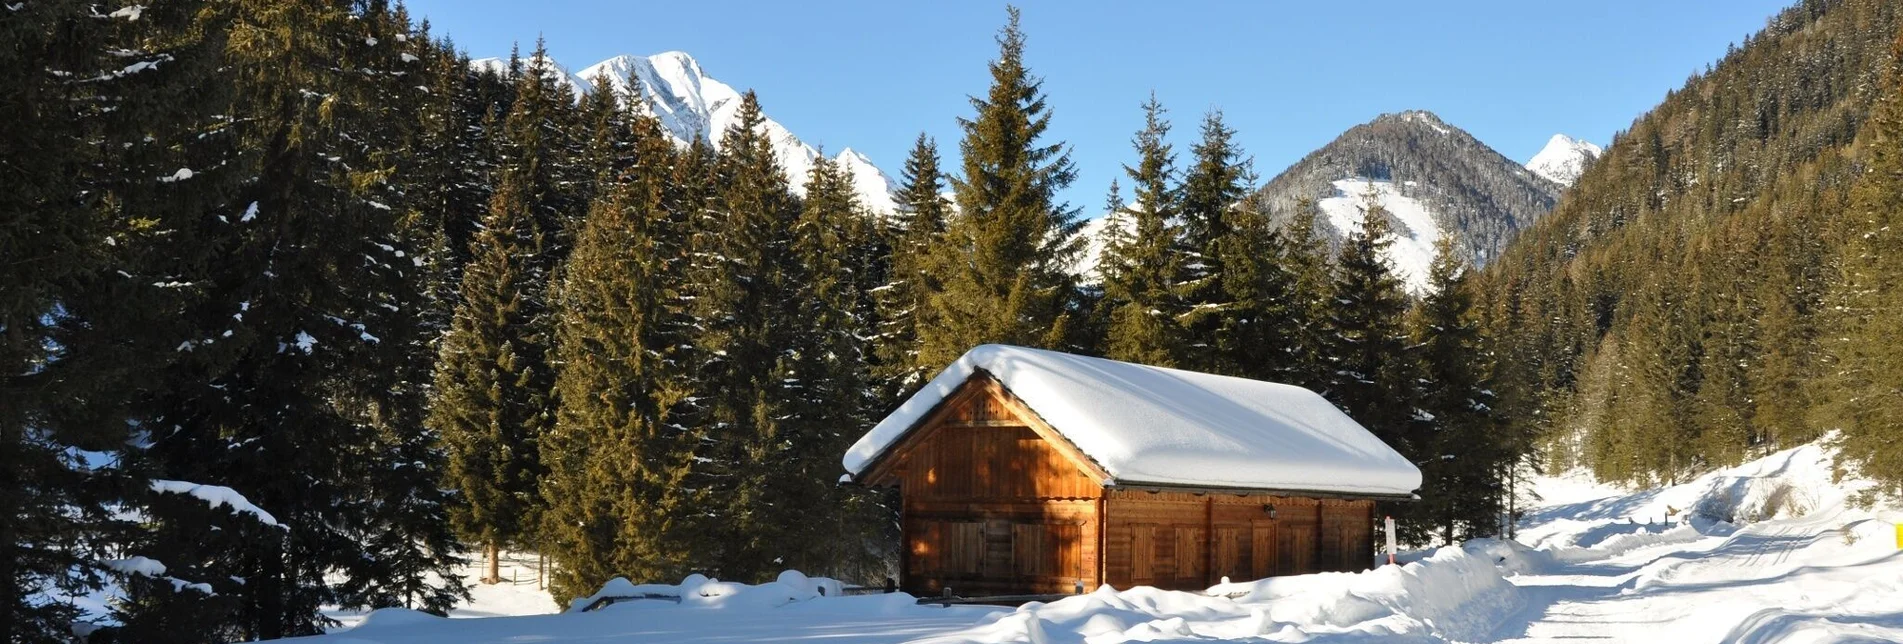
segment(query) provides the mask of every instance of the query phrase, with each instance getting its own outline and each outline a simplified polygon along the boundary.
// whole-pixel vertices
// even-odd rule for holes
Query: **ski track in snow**
[[[1150,589],[1110,590],[1019,608],[915,606],[907,594],[816,598],[810,587],[792,591],[785,581],[756,586],[690,580],[673,588],[688,600],[623,602],[597,612],[474,620],[447,620],[399,609],[347,617],[363,626],[317,639],[332,644],[432,644],[452,642],[748,642],[1109,644],[1130,641],[1444,642],[1779,643],[1903,642],[1903,552],[1897,548],[1894,522],[1903,517],[1895,502],[1864,510],[1846,502],[1868,483],[1854,477],[1834,481],[1830,450],[1811,444],[1665,488],[1626,493],[1575,474],[1533,481],[1548,504],[1528,511],[1516,542],[1479,540],[1429,553],[1403,553],[1405,564],[1358,573],[1330,573],[1219,585],[1211,595]],[[458,616],[509,612],[481,607],[498,599],[479,592],[477,601]],[[541,593],[530,609],[551,611],[554,605]]]

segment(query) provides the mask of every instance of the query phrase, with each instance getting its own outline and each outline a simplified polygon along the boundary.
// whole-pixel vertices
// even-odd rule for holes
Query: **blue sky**
[[[1129,140],[1142,121],[1139,105],[1153,90],[1171,112],[1180,165],[1204,110],[1221,107],[1265,180],[1349,128],[1384,112],[1427,109],[1522,163],[1559,132],[1602,143],[1746,35],[1758,30],[1787,0],[1572,0],[1361,2],[1042,0],[1021,3],[1030,68],[1045,78],[1049,104],[1056,110],[1051,135],[1072,145],[1081,178],[1064,196],[1090,214],[1098,210],[1109,182],[1132,157]],[[733,86],[757,90],[768,114],[810,143],[832,152],[851,146],[895,176],[917,132],[934,135],[949,155],[956,151],[957,118],[971,113],[966,96],[983,93],[1005,4],[967,1],[865,0],[748,1],[409,0],[410,9],[475,57],[506,55],[513,41],[527,49],[542,35],[555,59],[574,70],[615,55],[681,50],[693,54],[709,75]]]

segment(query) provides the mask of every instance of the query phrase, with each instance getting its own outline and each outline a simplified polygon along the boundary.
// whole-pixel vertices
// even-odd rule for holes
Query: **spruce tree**
[[[470,257],[462,275],[458,309],[439,356],[430,425],[440,433],[450,462],[447,473],[460,495],[451,506],[458,530],[483,548],[489,568],[482,581],[497,582],[501,547],[514,545],[535,546],[534,531],[542,505],[538,484],[544,470],[538,444],[553,422],[555,374],[550,364],[555,323],[550,306],[589,185],[588,170],[576,164],[584,145],[572,132],[580,122],[567,88],[551,79],[552,66],[540,42],[528,61],[511,61],[509,74],[514,88],[507,117],[496,127],[496,187],[479,231],[469,246]],[[618,124],[612,110],[593,102],[595,138],[608,136]],[[621,145],[605,141],[595,150],[604,155]]]
[[[1283,264],[1294,277],[1293,294],[1289,312],[1296,332],[1290,346],[1292,377],[1287,381],[1318,391],[1325,391],[1334,376],[1334,370],[1328,358],[1331,345],[1331,336],[1328,322],[1334,279],[1325,241],[1320,238],[1315,227],[1318,211],[1313,201],[1302,199],[1297,202],[1287,221],[1281,228],[1287,251]]]
[[[682,486],[689,451],[667,427],[688,392],[670,354],[684,337],[672,310],[669,257],[680,249],[667,201],[677,154],[656,119],[634,116],[626,131],[598,133],[619,139],[632,161],[612,176],[594,201],[567,266],[557,307],[556,386],[560,403],[552,431],[540,446],[546,473],[540,487],[546,514],[541,526],[547,536],[540,540],[556,566],[551,591],[558,599],[586,595],[615,575],[639,579],[675,578],[691,566],[680,532],[700,501]]]
[[[398,600],[426,610],[444,611],[463,593],[459,586],[418,586],[428,576],[450,576],[454,545],[408,531],[444,521],[440,505],[396,503],[391,490],[414,485],[419,450],[407,421],[415,403],[416,383],[405,380],[403,362],[415,340],[418,300],[408,274],[414,260],[396,208],[403,198],[397,158],[410,126],[379,111],[399,90],[397,45],[406,41],[408,28],[381,3],[289,4],[259,0],[219,5],[198,17],[206,28],[229,30],[220,67],[232,91],[216,136],[231,155],[220,164],[177,170],[166,184],[213,204],[199,221],[216,221],[176,240],[183,252],[144,267],[167,274],[179,295],[166,312],[183,336],[174,350],[181,357],[152,377],[166,386],[139,401],[136,421],[155,430],[133,463],[156,479],[227,486],[275,517],[268,522],[160,488],[144,500],[136,551],[166,563],[169,575],[206,584],[216,595],[181,594],[170,583],[133,585],[124,604],[129,640],[270,638],[319,632],[328,623],[319,606],[369,607]],[[133,633],[148,617],[194,624],[192,634],[161,627]]]
[[[1469,272],[1449,238],[1442,238],[1429,272],[1429,291],[1411,315],[1413,337],[1420,364],[1421,409],[1430,431],[1423,437],[1421,502],[1404,507],[1415,539],[1430,533],[1451,544],[1467,538],[1494,536],[1506,507],[1506,478],[1527,446],[1507,430],[1495,407],[1489,352],[1474,310],[1473,288]]]
[[[1843,272],[1836,300],[1842,303],[1835,321],[1841,339],[1828,346],[1833,363],[1831,415],[1845,427],[1840,442],[1844,454],[1886,482],[1889,491],[1903,490],[1903,459],[1897,446],[1903,436],[1903,391],[1897,387],[1897,374],[1903,373],[1903,349],[1896,340],[1903,337],[1903,294],[1896,286],[1903,277],[1903,37],[1896,39],[1884,76],[1884,89],[1859,142],[1865,166],[1850,195],[1851,235],[1842,260]]]
[[[1060,346],[1071,334],[1073,279],[1066,270],[1080,248],[1076,232],[1081,225],[1074,209],[1058,201],[1057,193],[1074,181],[1075,171],[1064,144],[1042,142],[1052,119],[1041,85],[1024,64],[1025,37],[1019,26],[1019,11],[1009,7],[1009,21],[998,37],[1000,56],[989,64],[992,83],[987,95],[970,99],[976,115],[959,121],[965,137],[961,140],[962,175],[953,180],[957,213],[946,234],[946,261],[935,263],[940,291],[932,294],[934,325],[921,330],[920,363],[932,371],[942,367],[977,344],[993,342],[1046,347]]]
[[[943,252],[949,205],[943,195],[945,184],[935,141],[920,133],[905,163],[897,196],[898,210],[889,220],[886,236],[891,239],[887,264],[888,280],[876,288],[877,310],[881,323],[873,349],[878,368],[876,375],[886,400],[902,399],[931,376],[930,366],[920,362],[919,346],[923,330],[933,325],[931,295],[942,287],[932,280],[939,273],[932,264]]]
[[[1136,166],[1125,166],[1125,174],[1131,179],[1135,201],[1125,208],[1133,222],[1132,237],[1125,243],[1107,245],[1100,268],[1104,277],[1104,306],[1110,307],[1105,347],[1108,358],[1158,366],[1178,366],[1187,358],[1189,341],[1181,322],[1188,309],[1181,292],[1190,273],[1176,221],[1181,215],[1181,199],[1176,183],[1173,151],[1165,139],[1169,130],[1164,109],[1153,96],[1144,104],[1145,124],[1132,141],[1139,157]]]
[[[1417,430],[1415,374],[1404,322],[1410,303],[1384,253],[1393,240],[1388,214],[1372,190],[1363,196],[1361,228],[1348,233],[1335,264],[1325,319],[1325,351],[1326,387],[1322,393],[1400,453],[1417,461],[1423,447],[1414,440]]]
[[[787,368],[781,393],[789,413],[779,429],[780,452],[753,464],[768,473],[769,510],[773,513],[780,567],[861,579],[880,570],[880,563],[867,547],[892,516],[876,507],[854,502],[852,493],[837,484],[837,459],[857,437],[854,429],[875,423],[872,379],[867,369],[871,326],[859,306],[866,266],[853,260],[866,246],[877,242],[868,235],[870,214],[857,202],[850,174],[824,157],[817,160],[806,182],[800,215],[792,233],[798,279],[789,283],[794,325],[786,351]]]
[[[1261,358],[1239,358],[1240,350],[1291,351],[1291,347],[1272,339],[1242,338],[1235,332],[1247,330],[1262,313],[1238,310],[1270,297],[1263,305],[1287,307],[1289,303],[1269,294],[1248,293],[1260,279],[1272,276],[1260,260],[1273,259],[1272,266],[1280,267],[1283,250],[1277,246],[1282,235],[1268,226],[1267,213],[1256,207],[1246,213],[1237,211],[1252,192],[1252,164],[1234,142],[1235,131],[1224,122],[1221,111],[1212,109],[1202,118],[1200,140],[1192,146],[1192,160],[1180,187],[1183,246],[1188,257],[1184,299],[1190,310],[1183,321],[1190,342],[1191,367],[1202,370],[1241,375],[1243,364],[1262,364]],[[1236,269],[1240,274],[1230,276],[1229,262],[1233,260],[1251,264]],[[1273,371],[1265,364],[1251,372]],[[1238,228],[1245,224],[1254,227],[1246,233]]]
[[[147,297],[157,287],[129,285],[115,272],[135,250],[118,246],[137,216],[123,209],[124,184],[153,182],[145,162],[160,156],[137,118],[172,114],[150,106],[192,82],[202,56],[193,55],[194,41],[170,33],[197,8],[190,3],[153,9],[144,24],[101,15],[100,6],[70,1],[12,5],[0,25],[1,107],[9,121],[0,138],[7,188],[0,193],[0,284],[0,456],[0,622],[0,642],[68,642],[80,620],[92,617],[66,599],[100,587],[103,562],[119,528],[108,511],[138,485],[137,477],[110,466],[128,438],[128,425],[118,420],[142,362],[164,356],[138,340],[149,332],[111,339],[96,333],[90,316],[126,313],[146,298],[115,298],[133,291]]]
[[[735,119],[723,135],[705,207],[692,222],[685,290],[691,304],[688,310],[692,351],[689,362],[696,395],[690,427],[695,428],[699,463],[689,485],[704,491],[716,504],[697,525],[712,548],[701,561],[716,574],[735,579],[759,579],[773,572],[775,518],[765,464],[784,447],[780,432],[787,411],[782,390],[789,366],[786,352],[792,331],[791,279],[798,276],[790,237],[800,211],[767,137],[757,97],[748,92]]]
[[[1205,369],[1215,372],[1277,382],[1301,384],[1310,382],[1309,350],[1313,341],[1308,335],[1318,321],[1310,315],[1312,297],[1306,296],[1298,269],[1308,248],[1290,243],[1287,230],[1275,226],[1258,193],[1245,197],[1241,203],[1221,212],[1220,234],[1211,239],[1204,255],[1222,268],[1205,278],[1218,289],[1197,289],[1203,299],[1194,303],[1203,351]]]
[[[545,342],[539,324],[543,289],[529,263],[541,241],[523,203],[523,183],[517,175],[506,176],[472,246],[473,258],[463,271],[460,306],[442,343],[437,365],[435,396],[428,424],[441,434],[448,461],[445,480],[459,492],[450,512],[460,532],[481,547],[489,565],[482,582],[497,583],[500,547],[521,543],[534,521],[537,483],[542,470],[537,445],[548,424],[550,376],[543,357]]]

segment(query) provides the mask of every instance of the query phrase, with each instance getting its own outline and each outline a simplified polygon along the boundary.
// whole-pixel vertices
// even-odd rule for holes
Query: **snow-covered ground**
[[[464,583],[471,585],[471,601],[451,611],[450,617],[458,619],[543,615],[557,612],[560,607],[537,579],[537,559],[534,554],[504,551],[499,567],[501,582],[493,585],[475,583],[486,571],[486,567],[478,553],[472,553],[472,557],[458,571]],[[343,630],[362,624],[367,614],[361,611],[328,610],[324,613],[340,622]]]
[[[1436,246],[1443,234],[1430,209],[1422,202],[1402,194],[1391,181],[1352,178],[1334,181],[1336,195],[1320,200],[1317,204],[1327,224],[1345,235],[1361,231],[1365,215],[1366,199],[1371,189],[1376,200],[1400,225],[1394,227],[1393,241],[1384,254],[1409,292],[1419,294],[1427,293],[1431,265],[1437,254]]]
[[[641,588],[684,596],[683,601],[637,601],[586,613],[452,621],[402,610],[378,611],[356,628],[316,639],[334,644],[432,644],[440,642],[783,642],[1082,643],[1236,640],[1303,642],[1544,642],[1573,641],[1703,643],[1903,642],[1903,560],[1894,523],[1903,517],[1894,501],[1865,510],[1850,502],[1868,484],[1855,477],[1834,478],[1829,449],[1811,444],[1673,486],[1629,494],[1574,474],[1535,482],[1547,503],[1526,515],[1516,541],[1481,540],[1416,556],[1411,563],[1359,573],[1330,573],[1218,585],[1205,594],[1142,589],[1110,590],[1015,609],[918,606],[906,595],[820,596],[815,582],[792,574],[775,583],[749,587],[691,578],[678,585]],[[496,600],[484,595],[471,608]]]

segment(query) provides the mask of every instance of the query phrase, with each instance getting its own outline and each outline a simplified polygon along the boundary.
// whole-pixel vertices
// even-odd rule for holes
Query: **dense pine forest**
[[[1632,124],[1548,215],[1525,233],[1480,279],[1485,325],[1499,355],[1502,407],[1518,431],[1539,435],[1548,467],[1589,466],[1600,478],[1636,482],[1672,482],[1838,431],[1846,454],[1892,487],[1903,481],[1903,399],[1897,283],[1903,283],[1903,229],[1897,226],[1903,183],[1902,39],[1903,7],[1879,0],[1816,0],[1793,6]]]
[[[219,642],[315,634],[330,625],[319,609],[400,606],[441,613],[467,596],[453,568],[508,548],[547,554],[555,597],[586,595],[612,576],[670,581],[694,571],[750,583],[789,569],[879,584],[898,540],[888,493],[837,485],[844,448],[939,369],[978,343],[1008,343],[1310,386],[1422,467],[1422,501],[1392,507],[1415,544],[1498,534],[1526,468],[1584,465],[1610,480],[1670,480],[1835,431],[1869,474],[1903,480],[1894,441],[1903,422],[1897,282],[1903,275],[1903,49],[1894,49],[1900,11],[1882,0],[1815,0],[1789,10],[1635,123],[1539,223],[1483,272],[1444,245],[1427,294],[1410,297],[1383,256],[1391,221],[1370,197],[1361,229],[1335,245],[1318,238],[1311,204],[1269,204],[1220,110],[1200,115],[1186,137],[1157,100],[1130,106],[1131,151],[1109,195],[1100,281],[1073,275],[1084,211],[1057,196],[1076,180],[1068,145],[1047,135],[1054,114],[1013,9],[953,150],[921,134],[904,164],[894,213],[858,204],[848,172],[822,157],[808,176],[785,176],[761,127],[761,99],[748,92],[737,123],[707,143],[672,139],[640,103],[604,84],[579,97],[550,74],[541,47],[487,70],[385,0],[184,0],[118,9],[76,0],[25,0],[0,16],[0,173],[0,545],[0,642]]]

